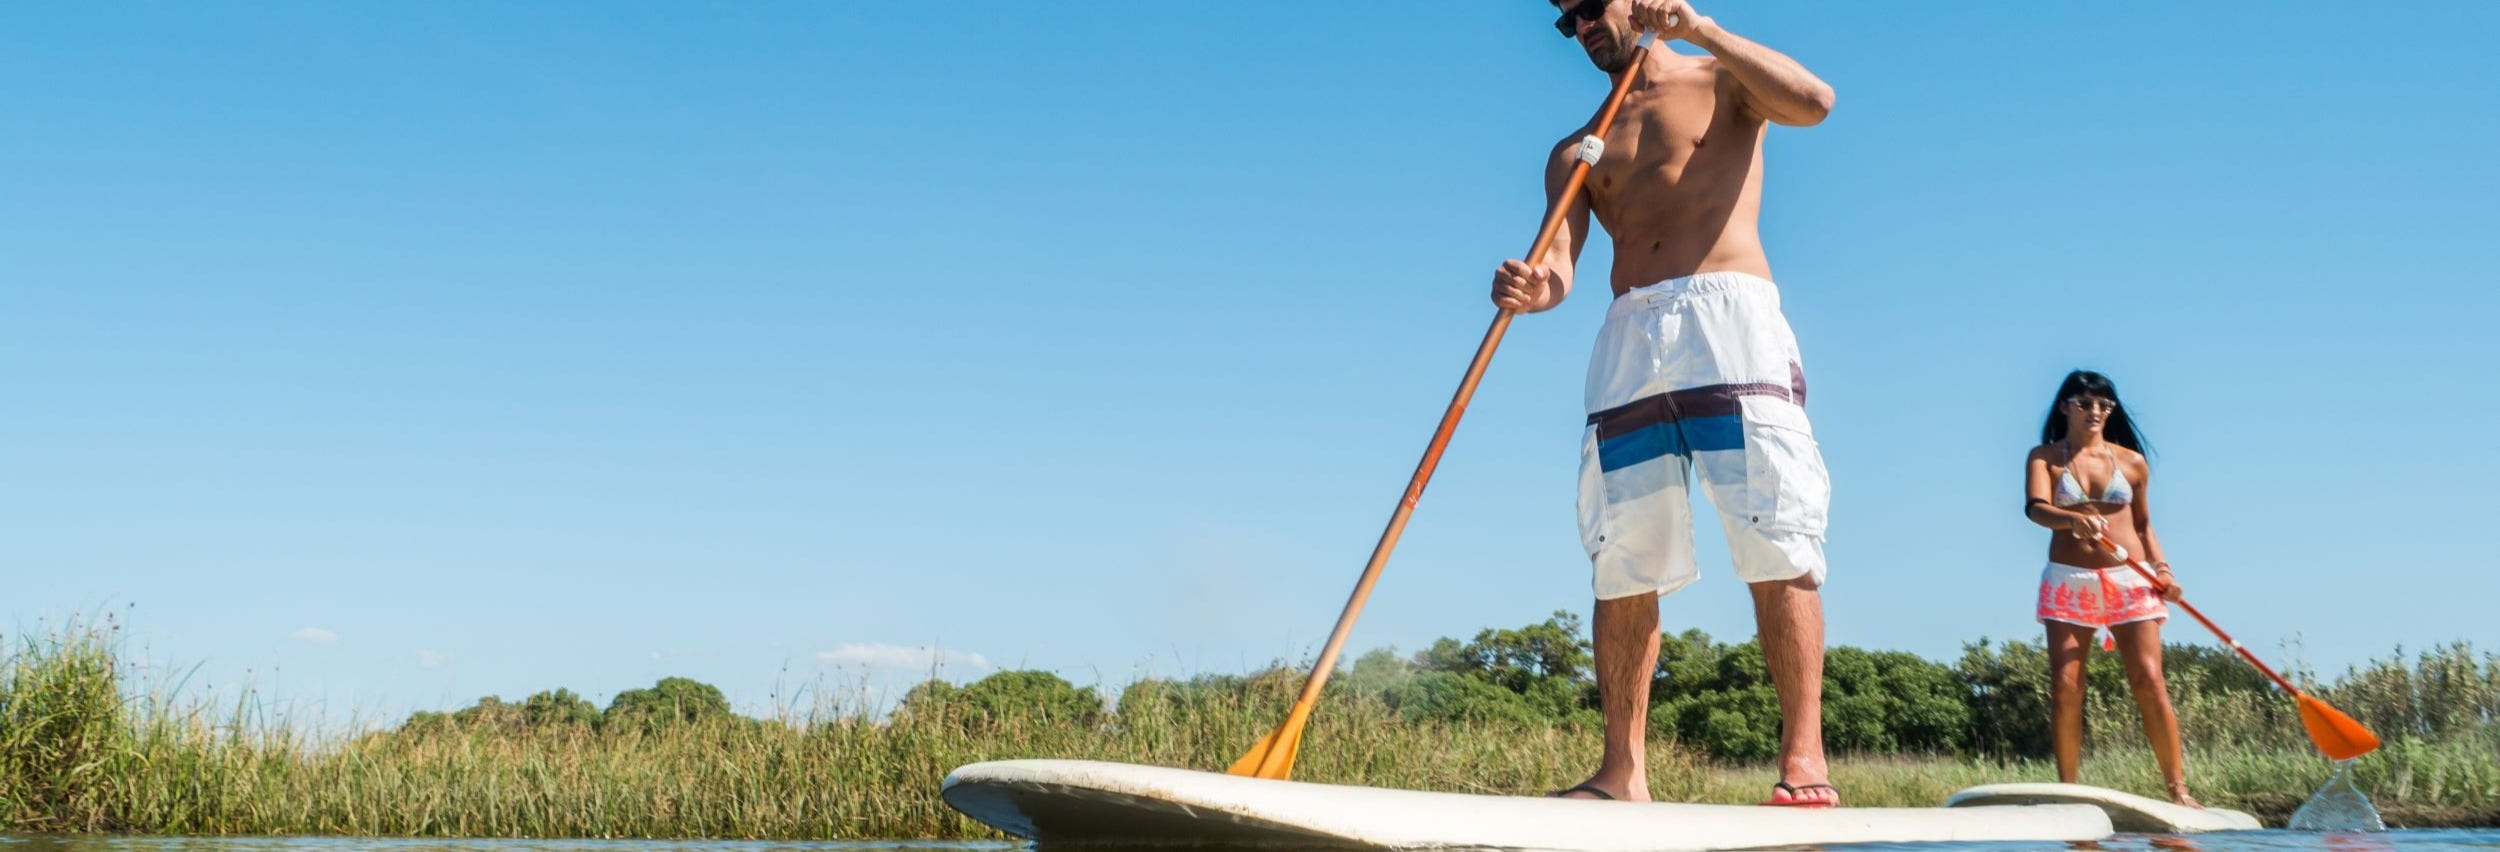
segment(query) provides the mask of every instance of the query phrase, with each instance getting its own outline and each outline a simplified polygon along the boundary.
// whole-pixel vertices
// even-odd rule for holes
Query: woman
[[[2082,742],[2086,660],[2094,633],[2105,628],[2113,638],[2172,801],[2199,807],[2187,791],[2179,731],[2162,670],[2160,628],[2169,611],[2164,601],[2181,597],[2151,524],[2147,502],[2149,471],[2142,441],[2112,382],[2101,374],[2078,370],[2065,377],[2043,426],[2041,443],[2027,457],[2027,516],[2053,531],[2038,598],[2037,618],[2046,626],[2052,702],[2052,738],[2060,782],[2076,782]],[[2156,586],[2095,541],[2100,538],[2146,560],[2160,579]]]

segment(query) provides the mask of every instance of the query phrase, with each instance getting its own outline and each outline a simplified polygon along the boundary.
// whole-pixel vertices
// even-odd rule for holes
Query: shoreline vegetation
[[[997,838],[940,802],[937,783],[952,767],[988,759],[1058,757],[1220,769],[1280,721],[1302,677],[1286,666],[1247,675],[1137,681],[1112,697],[1041,671],[1001,671],[967,684],[928,681],[889,708],[832,705],[763,721],[733,714],[718,689],[679,677],[620,694],[604,709],[559,688],[511,704],[491,697],[456,712],[419,712],[392,729],[330,739],[263,719],[246,701],[216,706],[140,683],[109,622],[8,639],[0,655],[0,831],[226,835],[800,839]],[[1443,641],[1410,656],[1374,650],[1332,679],[1298,761],[1297,780],[1475,793],[1532,794],[1580,781],[1597,749],[1587,644],[1570,614],[1537,624]],[[2054,779],[2047,757],[2045,666],[2038,643],[1978,641],[1951,663],[1839,645],[1829,651],[1825,724],[1837,783],[1854,806],[1932,806],[1966,785]],[[2357,779],[2394,827],[2500,826],[2500,657],[2459,644],[2370,662],[2329,681],[2298,672],[2319,696],[2376,729],[2388,745],[2358,763]],[[1652,794],[1663,800],[1744,803],[1764,796],[1777,715],[1757,646],[1669,634],[1653,690]],[[2278,826],[2332,768],[2306,741],[2291,704],[2220,647],[2173,644],[2166,657],[2197,795],[2208,804],[2245,809]],[[2114,658],[2093,656],[2085,781],[2154,796],[2157,776]]]

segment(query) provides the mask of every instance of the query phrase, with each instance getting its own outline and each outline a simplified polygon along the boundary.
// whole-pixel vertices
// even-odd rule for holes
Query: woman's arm
[[[2150,520],[2149,495],[2149,464],[2138,455],[2133,461],[2137,468],[2133,507],[2133,521],[2144,551],[2141,556],[2154,571],[2166,599],[2175,601],[2182,597]]]
[[[2074,532],[2082,536],[2097,531],[2101,522],[2097,515],[2057,508],[2050,498],[2051,487],[2047,459],[2038,451],[2034,451],[2027,460],[2025,515],[2034,523],[2053,530]]]

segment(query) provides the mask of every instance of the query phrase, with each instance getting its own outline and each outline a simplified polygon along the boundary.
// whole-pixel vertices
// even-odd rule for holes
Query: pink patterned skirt
[[[2039,621],[2053,621],[2098,628],[2139,621],[2167,619],[2169,611],[2152,583],[2132,568],[2122,565],[2099,570],[2049,562],[2043,571],[2036,612]]]

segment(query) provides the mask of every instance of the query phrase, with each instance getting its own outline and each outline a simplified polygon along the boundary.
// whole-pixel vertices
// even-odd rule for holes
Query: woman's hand
[[[2167,562],[2155,563],[2156,581],[2160,587],[2160,594],[2165,601],[2174,602],[2180,601],[2183,596],[2183,592],[2169,568]]]
[[[2101,537],[2107,526],[2106,520],[2100,516],[2088,513],[2076,512],[2069,524],[2070,532],[2077,538],[2089,541]]]

